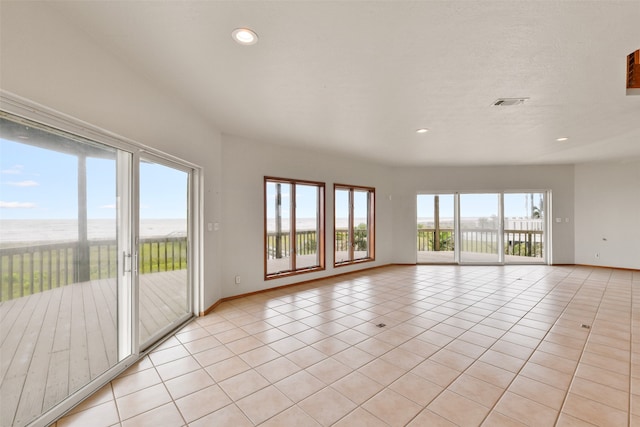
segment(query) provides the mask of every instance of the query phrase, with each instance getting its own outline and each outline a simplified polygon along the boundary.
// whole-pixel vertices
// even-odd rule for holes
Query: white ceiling
[[[626,55],[640,48],[640,0],[623,1],[413,1],[339,2],[317,1],[203,1],[163,2],[61,1],[48,4],[101,45],[171,95],[192,108],[222,132],[267,142],[327,151],[391,165],[483,165],[573,163],[640,158],[640,96],[625,95]],[[233,28],[250,27],[260,35],[259,44],[240,47],[230,38]],[[510,107],[490,106],[498,97],[531,97],[526,104]],[[415,129],[428,127],[431,132],[418,136]],[[565,136],[571,139],[561,143],[555,139]]]

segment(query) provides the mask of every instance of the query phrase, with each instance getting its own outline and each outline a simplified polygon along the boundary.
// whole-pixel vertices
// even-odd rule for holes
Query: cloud
[[[37,182],[32,180],[24,180],[26,181],[12,182],[8,182],[7,184],[12,186],[21,187],[32,187],[41,185]]]
[[[115,209],[116,207],[116,205],[114,204],[106,204],[108,205],[103,205],[99,207],[102,209]]]
[[[14,165],[7,169],[2,170],[1,173],[3,174],[7,174],[16,175],[21,174],[24,168],[24,166],[22,165]]]
[[[0,208],[9,209],[32,209],[37,207],[38,206],[34,203],[28,202],[10,202],[0,201]]]

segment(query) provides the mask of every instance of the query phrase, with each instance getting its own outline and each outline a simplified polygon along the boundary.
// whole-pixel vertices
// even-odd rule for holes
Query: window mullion
[[[374,196],[372,192],[368,192],[367,197],[367,240],[367,256],[371,258],[375,257],[375,236],[374,203]]]
[[[294,183],[291,187],[290,225],[290,242],[291,264],[291,270],[296,271],[297,246],[296,231],[296,220],[297,216],[296,191],[297,185]]]
[[[349,251],[349,261],[354,261],[355,238],[354,225],[353,227],[354,219],[354,189],[350,187],[349,192]]]

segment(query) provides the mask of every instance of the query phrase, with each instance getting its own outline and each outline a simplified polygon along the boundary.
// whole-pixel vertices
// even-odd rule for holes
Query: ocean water
[[[316,229],[316,220],[312,218],[298,218],[296,224],[296,231],[308,231]],[[335,222],[335,226],[340,229],[347,228],[348,224],[348,218],[336,218]],[[275,218],[267,218],[267,232],[275,232]],[[282,231],[289,231],[289,218],[282,218]],[[363,223],[367,223],[365,218],[356,218],[355,221],[356,225]]]
[[[0,247],[5,247],[35,243],[48,243],[74,241],[78,239],[77,220],[72,219],[28,220],[0,219]],[[142,219],[140,226],[140,237],[171,237],[186,236],[187,224],[186,219]],[[112,219],[88,219],[88,236],[89,240],[114,239],[116,235],[116,222]]]

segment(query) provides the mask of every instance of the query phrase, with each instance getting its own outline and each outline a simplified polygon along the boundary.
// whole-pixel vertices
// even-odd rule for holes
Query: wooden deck
[[[117,363],[117,290],[115,278],[74,284],[0,303],[0,427],[25,425]],[[140,286],[140,335],[143,342],[186,311],[186,269],[168,272],[141,275]]]
[[[454,263],[455,261],[453,251],[417,251],[417,263],[436,264]],[[461,254],[464,262],[471,263],[497,263],[497,254],[491,254],[468,252],[466,251]],[[505,262],[508,263],[521,264],[544,263],[543,258],[525,256],[507,255],[505,253]]]

